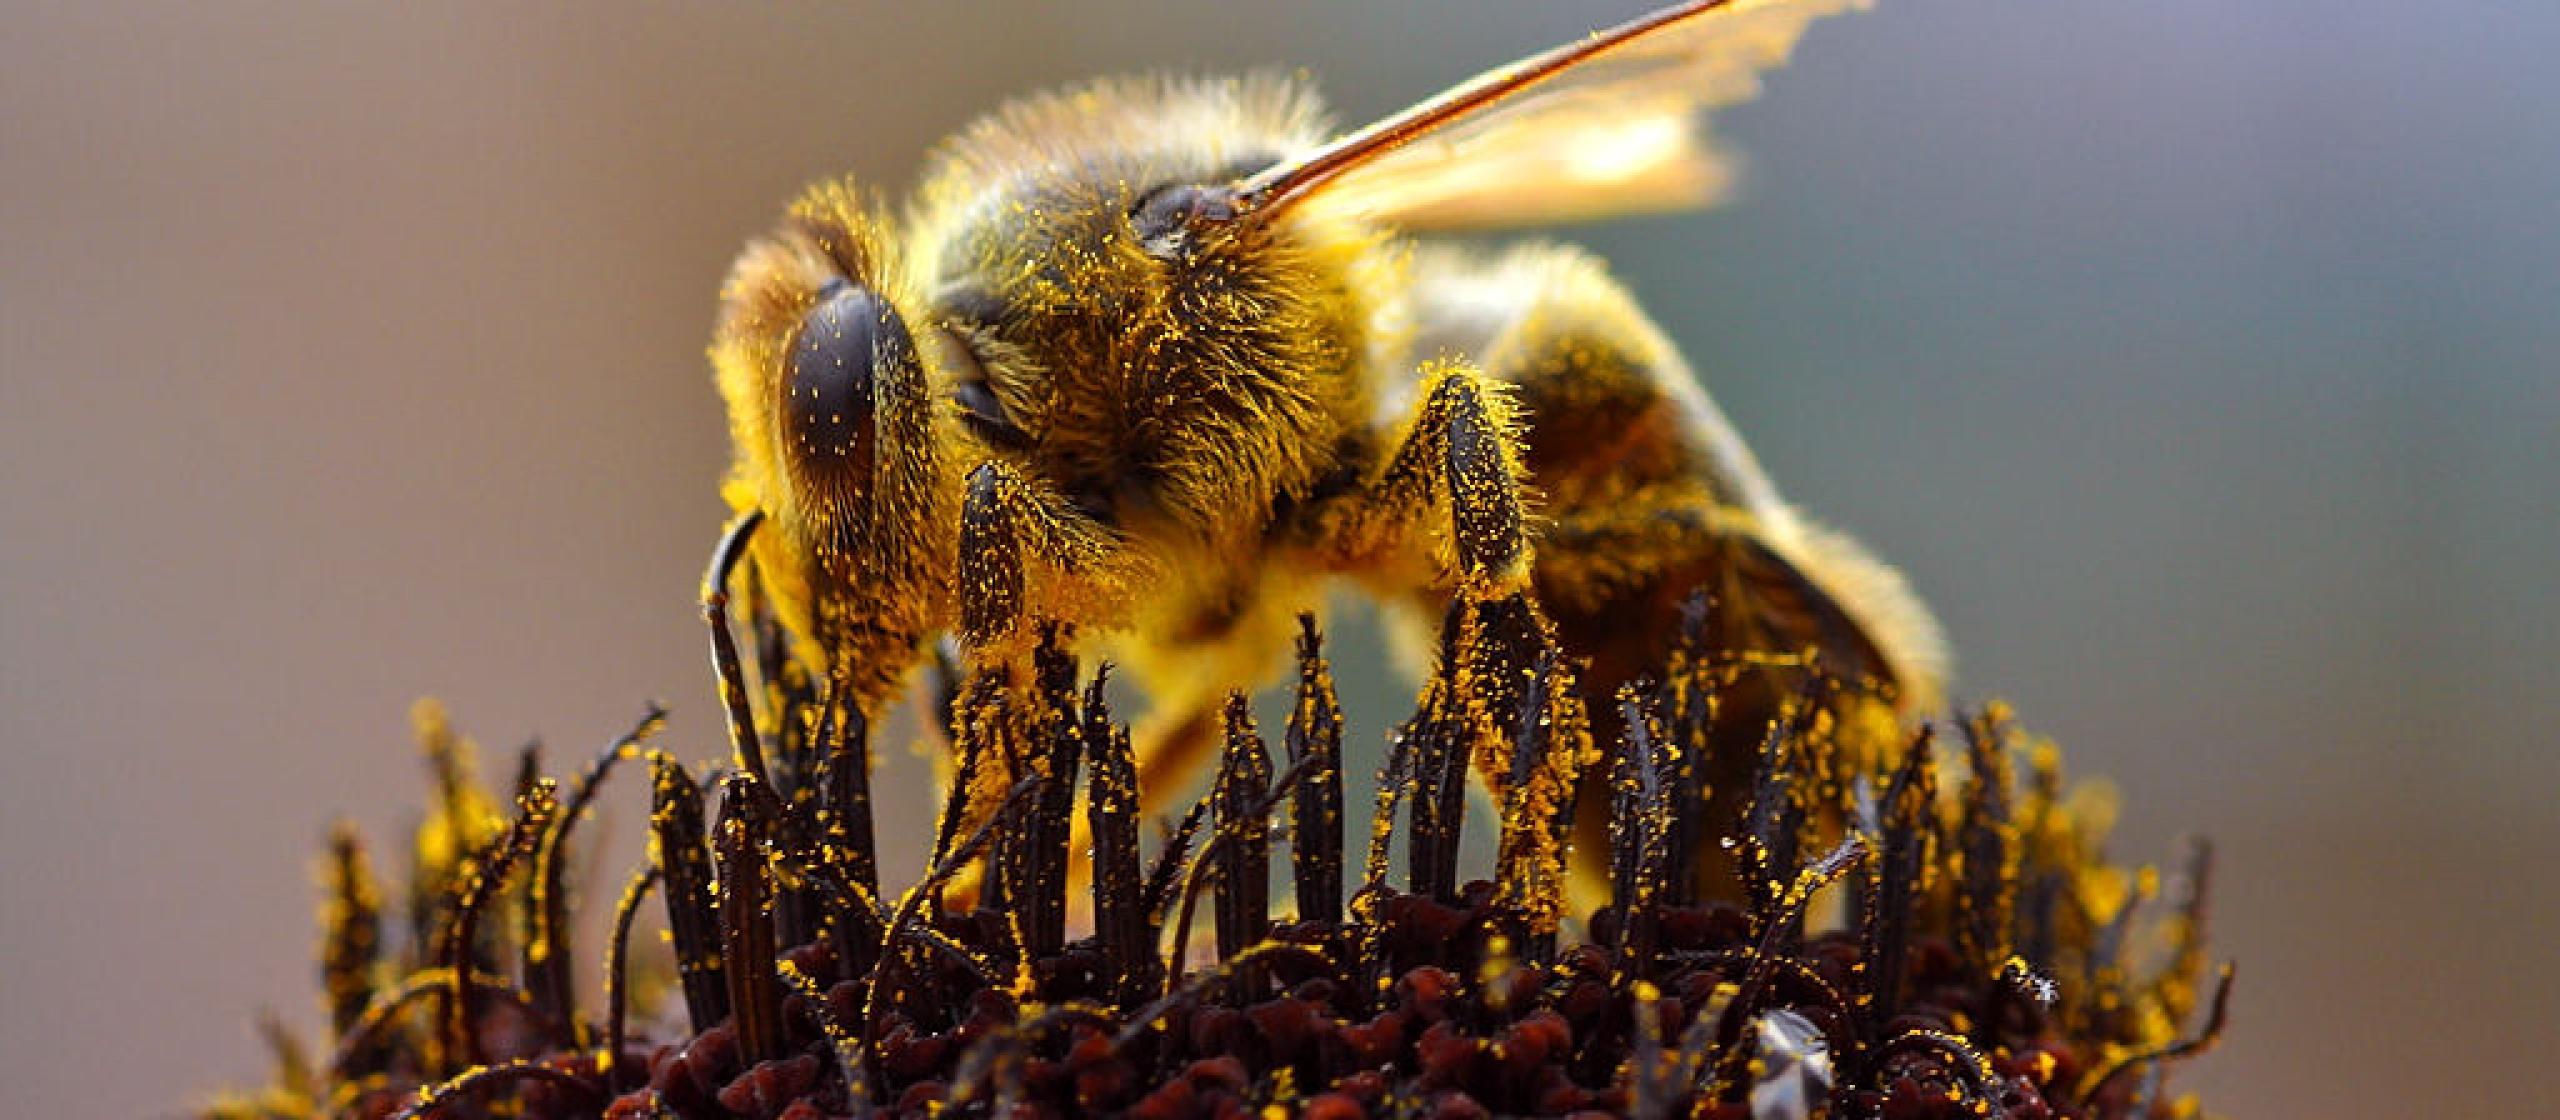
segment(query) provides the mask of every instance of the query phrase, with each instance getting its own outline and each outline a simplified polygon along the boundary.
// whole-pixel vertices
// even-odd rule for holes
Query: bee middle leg
[[[1540,655],[1552,647],[1547,623],[1529,591],[1536,551],[1529,525],[1530,500],[1520,426],[1512,389],[1467,362],[1439,361],[1424,365],[1415,404],[1395,431],[1381,466],[1322,513],[1313,536],[1321,564],[1385,589],[1395,598],[1456,622],[1438,629],[1438,657],[1463,666],[1480,684],[1471,699],[1500,726],[1508,727]]]
[[[1453,580],[1459,592],[1484,600],[1525,590],[1533,553],[1527,529],[1520,437],[1509,391],[1475,367],[1461,362],[1436,362],[1423,369],[1422,390],[1381,469],[1328,510],[1315,533],[1321,558],[1336,570],[1385,574],[1390,581],[1419,586],[1445,586]]]

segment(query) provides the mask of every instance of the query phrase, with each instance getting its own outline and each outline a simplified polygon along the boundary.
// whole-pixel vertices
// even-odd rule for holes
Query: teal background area
[[[496,754],[541,733],[557,764],[587,755],[658,696],[678,710],[668,743],[707,758],[719,728],[691,596],[714,527],[724,434],[702,354],[721,270],[803,182],[847,171],[897,190],[928,143],[1009,94],[1130,67],[1303,65],[1354,121],[1637,10],[1630,4],[1223,4],[675,6],[15,5],[0,22],[0,911],[0,1113],[165,1116],[208,1088],[263,1076],[251,1015],[263,1005],[316,1025],[308,865],[332,813],[351,813],[389,853],[423,785],[403,717],[414,695],[440,694]],[[2180,1076],[2227,1116],[2523,1115],[2560,1101],[2552,946],[2560,929],[2560,592],[2560,314],[2560,6],[2363,0],[1906,0],[1819,24],[1761,100],[1718,122],[1752,162],[1745,197],[1719,210],[1554,231],[1604,252],[1685,348],[1787,495],[1900,565],[1949,626],[1966,698],[2004,697],[2125,794],[2120,856],[2168,860],[2190,832],[2221,844],[2216,946],[2241,966],[2230,1042]],[[1406,701],[1349,618],[1345,672],[1368,745]],[[901,754],[889,768],[884,828],[920,827],[923,766]],[[639,787],[612,790],[600,879],[634,856]]]

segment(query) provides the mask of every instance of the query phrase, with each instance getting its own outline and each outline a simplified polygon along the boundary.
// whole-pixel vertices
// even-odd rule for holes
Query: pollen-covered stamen
[[[783,1056],[783,1025],[778,993],[770,981],[778,949],[772,913],[772,885],[766,864],[769,825],[751,788],[757,781],[752,775],[733,773],[722,782],[720,815],[715,829],[714,846],[719,873],[722,948],[741,1055],[751,1065]]]
[[[673,757],[661,755],[654,760],[652,827],[654,856],[664,877],[668,924],[686,1005],[695,1032],[706,1030],[728,1015],[729,1006],[701,790]]]
[[[1575,811],[1574,800],[1578,775],[1591,753],[1587,717],[1571,670],[1552,648],[1540,656],[1528,679],[1507,772],[1496,793],[1501,799],[1496,867],[1497,896],[1513,924],[1514,943],[1524,959],[1540,965],[1552,961],[1556,931],[1565,912],[1566,839]]]
[[[1095,673],[1085,697],[1083,737],[1092,764],[1088,787],[1087,812],[1094,843],[1091,856],[1095,930],[1115,981],[1112,991],[1115,1002],[1130,1006],[1155,990],[1156,928],[1150,919],[1139,847],[1139,804],[1134,754],[1126,728],[1113,724],[1104,693],[1108,667]]]
[[[1267,927],[1268,820],[1256,811],[1268,793],[1272,773],[1266,747],[1253,726],[1249,700],[1240,692],[1231,692],[1225,712],[1222,760],[1211,796],[1215,826],[1226,842],[1216,864],[1217,883],[1216,932],[1220,956],[1233,956],[1260,939]]]
[[[1037,810],[1032,816],[1034,835],[1026,838],[1025,926],[1026,952],[1036,957],[1055,953],[1065,940],[1072,822],[1076,781],[1086,749],[1078,696],[1075,661],[1067,651],[1068,630],[1059,624],[1043,624],[1034,657],[1037,688],[1031,762],[1043,783]]]
[[[1342,715],[1314,616],[1302,613],[1297,651],[1299,682],[1285,742],[1292,766],[1312,765],[1309,776],[1294,796],[1291,814],[1292,872],[1299,919],[1337,924],[1342,918],[1343,837]]]
[[[1712,621],[1698,599],[1678,651],[1617,694],[1613,780],[1583,785],[1583,796],[1616,795],[1607,841],[1622,861],[1590,944],[1557,946],[1561,823],[1582,770],[1598,761],[1576,663],[1552,645],[1487,643],[1483,599],[1453,597],[1441,663],[1390,761],[1382,817],[1412,807],[1418,895],[1385,884],[1387,828],[1374,829],[1369,881],[1333,921],[1306,921],[1310,890],[1297,922],[1269,925],[1263,843],[1284,806],[1319,879],[1339,878],[1338,789],[1340,716],[1312,625],[1304,626],[1287,770],[1276,775],[1240,701],[1230,709],[1218,781],[1148,869],[1140,856],[1136,760],[1095,675],[1081,687],[1063,627],[1033,616],[1028,680],[1015,650],[973,666],[954,706],[963,773],[930,867],[890,913],[854,874],[835,816],[862,722],[807,676],[760,676],[767,712],[803,729],[768,736],[772,772],[816,784],[804,803],[747,772],[726,777],[717,827],[704,829],[702,791],[673,759],[650,751],[657,768],[656,856],[614,907],[602,1025],[577,1027],[536,991],[461,955],[499,962],[566,927],[515,929],[508,861],[556,872],[560,837],[602,764],[565,794],[531,769],[512,825],[462,772],[443,792],[484,839],[444,862],[428,938],[367,956],[358,929],[333,933],[331,989],[373,992],[323,1068],[282,1057],[271,1096],[204,1115],[461,1115],[701,1117],[979,1110],[1144,1115],[1403,1115],[1421,1101],[1436,1115],[1689,1114],[2140,1117],[2188,1108],[2161,1095],[2168,1065],[2211,1047],[2226,1021],[2229,981],[2187,975],[2205,914],[2187,897],[2164,927],[2137,922],[2158,890],[2145,871],[2113,902],[2060,892],[2125,876],[2098,858],[2099,833],[2066,796],[2057,758],[1993,713],[1969,727],[1963,780],[1940,797],[1926,733],[1891,750],[1841,752],[1821,701],[1837,680],[1789,659],[1726,657],[1693,641]],[[1733,859],[1679,898],[1678,824],[1704,804],[1685,768],[1721,698],[1752,688],[1768,696],[1739,741],[1760,769],[1744,813],[1696,823],[1702,836],[1735,836]],[[650,884],[664,884],[692,1030],[663,1035],[646,985],[632,990],[629,936]],[[1498,805],[1493,880],[1464,883],[1448,852],[1462,825],[1441,781],[1472,758]],[[1088,760],[1096,936],[1069,942],[1058,917],[1078,761]],[[773,906],[795,882],[813,891],[831,924],[788,938]],[[341,842],[332,897],[363,896],[350,842]],[[742,618],[764,650],[781,622],[750,595]],[[1192,956],[1190,917],[1215,909],[1219,946]],[[2003,943],[2022,947],[1985,968],[1968,951]],[[1486,674],[1523,664],[1516,698]],[[973,868],[977,892],[944,889]]]

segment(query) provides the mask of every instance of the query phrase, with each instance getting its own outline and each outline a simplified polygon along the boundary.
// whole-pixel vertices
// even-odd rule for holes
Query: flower
[[[871,1115],[1449,1117],[1590,1114],[1721,1117],[2173,1117],[2198,1111],[2162,1085],[2173,1062],[2207,1048],[2222,1029],[2230,969],[2206,990],[2203,847],[2164,902],[2159,875],[2109,864],[2101,848],[2113,808],[2101,789],[2064,783],[2058,754],[1995,705],[1876,748],[1843,727],[1856,689],[1801,659],[1731,656],[1708,643],[1710,605],[1695,598],[1654,682],[1620,694],[1608,775],[1609,868],[1567,890],[1577,776],[1603,759],[1569,662],[1535,626],[1495,657],[1519,685],[1496,702],[1482,662],[1490,616],[1465,599],[1451,606],[1441,662],[1393,739],[1362,851],[1346,847],[1341,714],[1315,622],[1303,621],[1295,696],[1276,766],[1241,695],[1230,704],[1212,790],[1146,855],[1129,733],[1053,624],[1027,663],[950,670],[942,694],[957,763],[925,876],[894,897],[883,894],[870,810],[868,726],[802,670],[751,583],[745,611],[756,687],[731,693],[739,764],[709,783],[648,743],[656,710],[565,786],[523,766],[509,814],[473,778],[469,749],[431,705],[417,719],[437,779],[395,948],[363,844],[343,826],[329,848],[321,959],[334,1039],[316,1065],[279,1029],[276,1084],[209,1107],[206,1117],[570,1117],[795,1120]],[[650,762],[652,856],[622,892],[605,956],[606,1007],[577,1006],[562,856],[576,822],[618,762]],[[1758,744],[1741,818],[1705,839],[1711,754]],[[1468,769],[1486,776],[1498,810],[1490,877],[1460,881]],[[630,932],[654,891],[674,946],[674,982],[653,984],[628,954]],[[1745,687],[1788,698],[1767,730],[1734,727],[1717,700]],[[725,619],[714,624],[726,681],[746,683]],[[1273,899],[1273,836],[1288,840],[1286,900]],[[1079,812],[1093,847],[1069,850]]]

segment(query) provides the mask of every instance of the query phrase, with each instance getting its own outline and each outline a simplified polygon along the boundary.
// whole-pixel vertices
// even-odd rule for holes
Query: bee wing
[[[1867,0],[1691,0],[1495,70],[1239,184],[1244,206],[1276,212],[1309,196],[1411,230],[1528,224],[1705,205],[1720,197],[1735,179],[1736,163],[1709,143],[1698,125],[1708,111],[1756,96],[1760,73],[1780,65],[1810,20],[1864,4]]]

